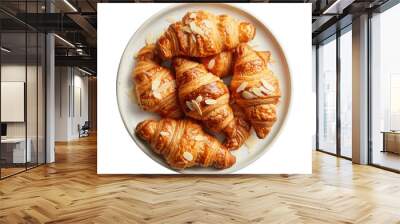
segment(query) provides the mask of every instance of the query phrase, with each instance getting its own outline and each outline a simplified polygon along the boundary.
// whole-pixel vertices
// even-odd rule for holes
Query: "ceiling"
[[[150,2],[152,1],[124,0],[126,1],[110,0],[47,0],[47,8],[45,0],[0,0],[0,19],[3,32],[10,32],[14,34],[7,34],[5,38],[9,38],[11,42],[14,41],[15,46],[22,44],[20,35],[15,33],[23,31],[27,28],[41,32],[55,32],[60,38],[56,38],[55,42],[56,46],[56,62],[60,65],[72,65],[86,67],[95,72],[96,68],[97,42],[96,44],[97,30],[97,3],[140,2]],[[293,0],[289,1],[279,0],[255,0],[250,2],[290,3],[312,3],[313,42],[315,43],[335,32],[339,20],[344,21],[348,20],[351,24],[351,18],[361,13],[385,3],[388,0]],[[230,1],[215,1],[211,0],[206,2],[232,2]],[[169,1],[161,0],[153,2],[171,2]],[[199,2],[199,0],[189,0],[188,2]],[[62,40],[63,39],[74,45],[74,47]],[[347,25],[343,21],[341,25]],[[238,2],[249,2],[240,0]]]

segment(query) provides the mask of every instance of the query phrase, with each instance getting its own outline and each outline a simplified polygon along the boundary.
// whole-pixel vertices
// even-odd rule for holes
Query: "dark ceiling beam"
[[[17,23],[21,25],[26,26],[26,27],[34,30],[36,28],[34,27],[33,27],[23,19],[22,19],[17,15],[19,14],[15,15],[14,14],[0,7],[0,11],[4,16],[5,14],[5,19],[11,19]]]
[[[56,46],[55,51],[56,49],[56,55],[63,56],[71,55],[71,53],[75,54],[78,56],[90,56],[95,58],[97,54],[97,49],[95,48],[86,47],[82,47],[78,48],[81,49],[83,54],[84,55],[80,55],[77,53],[77,49],[75,48],[62,47]]]
[[[96,57],[88,56],[55,56],[55,65],[58,66],[74,66],[87,67],[94,71],[95,71],[97,66],[97,62]]]
[[[92,8],[94,12],[97,12],[96,8],[92,3],[91,1],[87,0],[86,1],[86,3]]]
[[[321,32],[317,34],[313,34],[312,44],[318,44],[322,42],[332,36],[336,34],[337,30],[341,30],[346,27],[352,24],[353,15],[349,15],[351,14],[345,16],[339,20],[336,21],[326,28],[321,31]]]
[[[69,1],[69,4],[74,5],[72,6],[78,10],[78,12],[72,13],[66,13],[66,15],[80,27],[86,34],[89,38],[87,38],[87,40],[91,46],[95,46],[96,45],[95,41],[97,36],[97,32],[96,28],[92,26],[92,25],[81,13],[81,9],[79,3],[79,1]],[[56,7],[65,7],[65,2],[61,1],[57,1],[59,2],[55,3]],[[94,7],[93,6],[89,4],[90,7]]]
[[[327,23],[335,17],[333,16],[318,16],[320,17],[316,17],[316,21],[312,23],[312,31],[313,33],[319,30],[323,29],[324,24],[326,26]]]
[[[39,13],[41,14],[35,13],[20,13],[15,16],[20,20],[25,23],[29,24],[29,26],[33,27],[43,32],[54,32],[75,31],[80,31],[83,29],[78,25],[71,19],[66,14],[58,13]]]
[[[95,39],[97,35],[97,30],[90,24],[86,18],[79,14],[68,14],[68,17],[72,20],[84,30],[88,35],[90,37]]]
[[[335,0],[337,1],[332,1],[332,3],[326,7],[327,8],[323,10],[323,14],[342,14],[344,10],[354,2],[356,1],[354,0]]]
[[[336,21],[341,14],[345,11],[345,9],[355,2],[355,0],[335,0],[337,1],[332,1],[332,3],[328,5],[324,8],[319,10],[320,15],[312,15],[315,20],[312,25],[312,30],[313,34],[318,33],[326,29],[331,26],[333,22],[337,22]]]

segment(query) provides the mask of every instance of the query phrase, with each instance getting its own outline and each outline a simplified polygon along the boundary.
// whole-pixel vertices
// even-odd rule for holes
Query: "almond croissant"
[[[233,111],[236,125],[235,128],[233,135],[225,141],[223,145],[229,149],[236,149],[243,145],[250,135],[250,131],[251,127],[250,123],[241,107],[238,106],[234,101],[235,100],[231,100],[230,105]]]
[[[276,110],[281,95],[280,91],[279,82],[277,78],[267,66],[270,57],[270,53],[257,52],[247,45],[245,44],[240,44],[236,50],[236,59],[234,67],[234,73],[231,84],[231,92],[237,104],[244,109],[246,115],[254,128],[256,133],[259,138],[265,138],[272,128],[277,119]]]
[[[217,16],[205,11],[201,11],[188,12],[181,20],[170,25],[166,32],[157,40],[157,45],[160,55],[163,59],[170,59],[176,56],[205,57],[217,54],[225,50],[233,49],[240,43],[247,42],[253,39],[255,35],[255,27],[251,24],[247,22],[240,22],[227,15],[221,15]]]
[[[200,58],[200,61],[207,69],[209,71],[215,75],[222,78],[228,75],[230,75],[233,63],[233,52],[231,51],[224,51],[220,53],[215,55],[203,58]]]
[[[176,72],[176,78],[178,86],[178,97],[183,110],[186,115],[194,119],[201,121],[205,126],[213,131],[225,134],[228,142],[231,138],[240,137],[235,135],[236,130],[237,130],[232,109],[229,104],[229,90],[220,78],[208,72],[202,64],[183,58],[176,58],[172,61]],[[237,148],[228,148],[232,150]]]
[[[203,58],[199,58],[200,62],[206,67],[208,71],[219,77],[224,77],[230,75],[233,68],[234,63],[233,56],[233,51],[224,51],[220,53],[215,55]],[[265,51],[263,52],[259,52],[260,54],[259,55],[263,57],[265,61],[269,61],[270,53],[270,52]]]
[[[162,156],[171,167],[177,169],[182,169],[195,166],[210,167],[221,169],[229,168],[236,162],[236,158],[227,150],[213,137],[207,134],[202,130],[201,126],[190,120],[176,120],[166,118],[159,121],[151,120],[146,120],[138,124],[135,130],[136,134],[142,139],[151,145],[154,152]]]
[[[149,44],[142,48],[139,52],[136,58],[137,64],[133,72],[132,78],[135,84],[136,95],[140,106],[143,110],[158,113],[163,117],[180,118],[183,114],[178,103],[175,79],[172,72],[167,68],[160,66],[160,60],[155,53],[155,44]]]

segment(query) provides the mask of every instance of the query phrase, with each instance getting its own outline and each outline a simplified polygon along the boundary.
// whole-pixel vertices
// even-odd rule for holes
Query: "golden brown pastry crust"
[[[229,105],[229,90],[220,78],[217,77],[207,71],[202,64],[183,58],[174,58],[173,63],[176,73],[176,78],[178,86],[178,97],[183,110],[186,115],[194,119],[201,121],[208,128],[216,132],[222,132],[229,124],[233,122],[233,113]]]
[[[231,85],[231,92],[233,97],[238,105],[243,108],[247,117],[250,121],[255,130],[258,137],[261,138],[265,138],[270,131],[277,119],[276,112],[277,106],[281,94],[278,79],[267,66],[270,56],[270,52],[256,52],[246,44],[240,44],[236,50],[236,59],[234,67],[234,73]]]
[[[245,22],[240,22],[227,15],[223,15],[217,16],[205,11],[199,11],[189,12],[179,21],[170,25],[166,32],[158,39],[157,44],[160,56],[164,59],[170,59],[176,56],[205,57],[214,55],[226,50],[233,49],[240,43],[249,41],[253,39],[255,35],[255,29],[252,24]]]
[[[233,69],[234,63],[234,55],[233,50],[231,51],[224,51],[216,55],[215,55],[208,57],[203,58],[199,58],[200,62],[206,67],[208,71],[219,77],[224,77],[230,75]],[[268,62],[270,59],[270,52],[266,51],[261,51],[257,53],[259,54],[259,56],[263,58],[264,61]]]
[[[230,75],[233,65],[233,52],[231,51],[224,51],[220,53],[219,54],[203,58],[200,58],[200,62],[206,67],[208,71],[221,78]]]
[[[230,105],[234,113],[235,125],[234,129],[230,131],[232,132],[231,137],[226,139],[223,145],[229,149],[232,150],[240,148],[250,136],[250,132],[251,128],[250,122],[247,118],[242,108],[238,106],[234,100],[232,99],[230,103]]]
[[[143,110],[153,112],[159,114],[163,117],[178,118],[184,116],[180,108],[177,97],[177,92],[175,80],[173,73],[167,68],[160,66],[160,60],[155,53],[155,46],[153,43],[142,48],[136,57],[137,63],[132,75],[135,86],[135,90],[139,105]]]
[[[196,120],[201,121],[204,126],[215,132],[221,133],[225,135],[227,141],[241,142],[240,139],[234,140],[231,138],[242,138],[236,132],[237,130],[233,112],[229,104],[229,91],[227,87],[220,78],[208,72],[202,64],[183,58],[176,58],[172,61],[176,72],[176,78],[178,85],[178,97],[183,110],[186,115]],[[234,144],[228,144],[230,150],[236,149],[240,145]]]
[[[166,118],[158,121],[152,120],[146,120],[138,124],[134,132],[142,139],[151,145],[154,152],[162,156],[171,167],[177,169],[183,169],[196,166],[207,167],[212,167],[220,169],[230,168],[236,161],[236,158],[223,146],[213,137],[207,134],[202,130],[201,126],[190,120],[176,120]]]

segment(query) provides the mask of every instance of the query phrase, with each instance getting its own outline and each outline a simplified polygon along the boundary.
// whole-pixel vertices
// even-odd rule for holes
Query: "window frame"
[[[400,170],[374,163],[373,162],[373,138],[372,121],[373,117],[372,110],[372,101],[373,97],[372,96],[373,92],[372,83],[372,78],[373,74],[372,73],[373,69],[372,67],[373,61],[372,63],[373,45],[373,39],[372,30],[373,32],[372,23],[373,15],[383,13],[386,11],[399,4],[399,0],[388,0],[388,1],[376,8],[372,9],[367,12],[368,13],[367,28],[368,26],[367,35],[367,43],[368,47],[367,62],[368,66],[367,71],[367,80],[368,84],[367,88],[368,96],[367,95],[368,108],[367,112],[368,122],[367,129],[368,127],[368,146],[367,159],[368,165],[379,168],[385,170],[397,173],[400,173]]]
[[[340,37],[348,32],[352,32],[352,22],[339,30],[335,33],[316,44],[316,105],[316,151],[322,152],[328,154],[349,160],[353,158],[342,155],[341,150],[341,119],[340,115],[341,109],[340,111],[341,99],[340,95],[341,88],[340,90],[341,84],[341,66],[340,62],[341,58],[340,51]],[[320,76],[319,71],[319,60],[320,58],[318,50],[321,44],[325,44],[331,41],[336,41],[336,102],[336,152],[334,153],[328,151],[320,148],[319,139],[320,134],[319,125],[319,99],[319,80]]]

